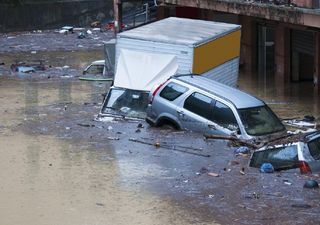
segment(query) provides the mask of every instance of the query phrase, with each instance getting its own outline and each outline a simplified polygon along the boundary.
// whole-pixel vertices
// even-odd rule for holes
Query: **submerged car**
[[[299,168],[301,173],[302,174],[320,172],[320,131],[315,131],[317,132],[307,133],[297,137],[296,140],[292,140],[291,136],[289,140],[282,139],[280,144],[274,144],[266,146],[260,149],[255,151],[252,155],[250,161],[250,166],[259,168],[263,163],[271,163],[275,170],[283,170]]]
[[[286,129],[279,119],[267,105],[262,101],[253,96],[239,90],[204,77],[197,75],[190,74],[188,75],[177,75],[173,76],[164,83],[155,89],[150,97],[150,102],[147,109],[147,114],[146,121],[152,126],[159,126],[166,123],[172,124],[175,128],[196,131],[208,134],[230,135],[234,135],[242,139],[250,139],[275,135],[286,132]]]

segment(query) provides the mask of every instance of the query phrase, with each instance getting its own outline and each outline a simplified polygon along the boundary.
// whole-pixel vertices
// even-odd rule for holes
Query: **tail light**
[[[162,83],[154,90],[150,99],[149,105],[150,104],[152,104],[154,97],[162,86],[167,82],[164,82]]]
[[[302,174],[311,174],[312,172],[307,162],[303,161],[299,161],[299,166],[301,175]]]

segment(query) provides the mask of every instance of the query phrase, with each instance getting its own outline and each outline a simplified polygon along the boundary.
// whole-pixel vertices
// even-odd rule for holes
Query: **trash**
[[[212,199],[213,197],[214,199],[214,195],[212,194],[207,196],[209,197],[208,198]]]
[[[220,175],[216,173],[212,172],[208,172],[210,173],[206,173],[210,176],[215,177],[219,177]]]
[[[156,142],[155,141],[154,146],[158,148],[158,147],[162,146],[160,144],[160,142]]]
[[[87,30],[86,33],[90,35],[92,34],[92,31],[91,30]]]
[[[97,206],[104,206],[104,204],[102,203],[96,203]]]
[[[233,146],[237,146],[242,145],[250,147],[248,148],[252,148],[256,149],[260,147],[255,144],[254,144],[249,141],[243,140],[233,136],[220,135],[208,134],[204,134],[204,136],[205,140],[210,139],[224,140],[228,140],[231,141]]]
[[[240,171],[239,171],[241,175],[245,175],[244,168],[243,166]]]
[[[139,123],[137,127],[138,128],[144,128],[143,124]]]
[[[255,199],[259,199],[260,198],[260,194],[255,192],[252,193],[252,198]]]
[[[237,154],[248,154],[250,151],[248,147],[246,146],[242,146],[234,150],[234,153]]]
[[[233,160],[229,162],[228,165],[234,166],[240,164],[238,161],[235,161]]]
[[[308,204],[292,204],[291,207],[298,208],[304,208],[305,209],[313,207],[312,206]]]
[[[309,122],[311,122],[315,121],[315,117],[313,116],[307,115],[303,117],[305,118],[301,121]]]
[[[90,26],[92,27],[96,27],[101,25],[101,22],[99,21],[95,21],[91,23]]]
[[[60,31],[59,32],[59,33],[64,34],[68,34],[68,32],[69,32],[73,33],[73,29],[75,29],[71,26],[65,26],[63,27],[62,27]]]
[[[204,154],[188,150],[183,149],[179,149],[183,147],[179,146],[181,147],[177,146],[164,144],[160,144],[160,142],[157,142],[153,143],[140,140],[133,138],[129,138],[129,142],[130,141],[134,142],[148,145],[153,146],[155,146],[157,148],[161,147],[161,148],[184,153],[195,155],[205,157],[210,157],[210,155],[206,154]]]
[[[36,54],[38,52],[36,51],[31,51],[31,54]]]
[[[208,173],[209,171],[206,167],[202,167],[199,172],[201,174]]]
[[[307,181],[306,181],[303,187],[306,188],[313,188],[314,189],[319,188],[318,182],[315,180],[309,180]]]
[[[120,138],[118,137],[107,137],[108,140],[120,140]]]
[[[292,183],[285,181],[284,184],[291,186],[292,184]]]
[[[84,39],[86,36],[84,32],[80,32],[78,35],[78,39]]]
[[[72,128],[70,127],[65,127],[66,130],[70,130]]]
[[[93,124],[84,124],[78,123],[77,125],[84,127],[95,127],[95,125]]]
[[[69,32],[66,30],[60,30],[59,33],[62,34],[67,34]]]
[[[270,163],[263,163],[260,168],[260,172],[265,173],[272,173],[274,172],[274,168],[272,164]]]
[[[114,128],[112,126],[108,126],[107,130],[110,131]]]

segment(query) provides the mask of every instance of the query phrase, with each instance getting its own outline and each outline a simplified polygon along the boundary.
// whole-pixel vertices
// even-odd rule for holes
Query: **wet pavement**
[[[16,224],[34,225],[53,224],[220,224],[320,224],[319,190],[303,189],[304,182],[311,178],[320,181],[317,174],[305,176],[299,174],[298,170],[268,174],[259,173],[258,169],[248,167],[248,156],[236,156],[233,152],[236,147],[230,146],[228,142],[217,140],[205,141],[201,134],[177,131],[164,128],[151,128],[143,121],[95,121],[103,99],[103,95],[110,86],[110,82],[91,82],[79,81],[76,76],[81,73],[82,65],[104,55],[100,49],[88,46],[85,52],[81,50],[40,52],[30,55],[46,59],[52,66],[52,70],[24,76],[10,73],[8,67],[15,59],[28,55],[29,51],[0,53],[0,60],[6,64],[0,67],[0,143],[1,148],[0,183],[0,209],[1,224],[11,225]],[[319,119],[318,96],[309,91],[302,93],[305,89],[310,90],[308,84],[298,84],[280,89],[273,86],[267,87],[257,81],[248,82],[242,74],[239,87],[264,99],[282,117],[298,117],[311,114]],[[68,70],[59,70],[65,65],[69,65]]]

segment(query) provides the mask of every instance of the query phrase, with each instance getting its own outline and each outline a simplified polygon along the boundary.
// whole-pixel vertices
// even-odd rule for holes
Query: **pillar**
[[[121,31],[122,19],[122,0],[114,0],[114,30],[115,34],[119,33]]]
[[[275,29],[275,78],[277,82],[282,83],[283,83],[290,80],[290,30],[282,24],[278,24],[276,28]]]
[[[314,79],[314,86],[317,92],[320,93],[320,32],[316,32],[315,37],[316,42],[315,47],[315,64]]]
[[[254,70],[256,69],[257,63],[256,57],[257,51],[256,25],[255,21],[250,17],[246,16],[239,16],[239,20],[242,27],[241,32],[241,46],[240,61],[240,65],[243,66],[245,71],[250,73]]]

